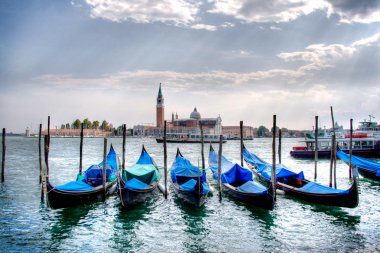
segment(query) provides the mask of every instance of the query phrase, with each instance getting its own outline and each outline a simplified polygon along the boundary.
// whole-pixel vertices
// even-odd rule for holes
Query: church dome
[[[198,112],[196,107],[195,107],[193,112],[190,114],[190,118],[193,119],[199,120],[201,117],[200,113]]]

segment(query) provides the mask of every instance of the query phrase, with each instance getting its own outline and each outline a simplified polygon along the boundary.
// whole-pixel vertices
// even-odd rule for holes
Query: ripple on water
[[[217,194],[209,198],[205,205],[198,209],[183,204],[170,189],[167,201],[160,195],[144,204],[127,210],[122,208],[117,196],[109,197],[105,203],[99,202],[79,207],[52,210],[40,204],[40,186],[38,182],[38,144],[36,139],[7,138],[6,183],[0,185],[0,239],[1,251],[54,252],[66,251],[103,252],[127,251],[142,252],[282,252],[290,251],[317,252],[341,251],[346,252],[379,251],[380,239],[380,225],[378,200],[380,193],[380,184],[366,179],[360,179],[360,205],[355,209],[324,207],[297,200],[286,195],[278,195],[278,200],[273,211],[262,210],[236,201],[224,195],[220,203]],[[52,139],[50,154],[50,177],[55,185],[74,179],[78,171],[79,157],[79,139]],[[138,157],[143,143],[159,165],[163,165],[163,153],[162,144],[157,144],[154,139],[131,139],[127,138],[126,164],[132,164]],[[292,146],[297,145],[297,139],[283,139],[282,156],[283,163],[296,170],[303,170],[307,178],[313,178],[314,164],[312,160],[297,160],[290,157],[288,153]],[[101,161],[103,149],[102,139],[85,139],[83,161],[84,168]],[[200,161],[200,144],[168,144],[168,160],[169,166],[175,157],[176,147],[180,148],[184,156],[196,164]],[[267,161],[271,161],[271,139],[256,139],[245,142],[246,146]],[[239,161],[239,141],[228,141],[223,148],[224,155],[234,161]],[[347,166],[338,161],[337,166],[338,186],[344,188],[349,186]],[[329,160],[321,160],[318,165],[318,182],[327,184]],[[121,151],[121,139],[110,139],[119,154]],[[216,190],[216,185],[208,169],[208,178]]]

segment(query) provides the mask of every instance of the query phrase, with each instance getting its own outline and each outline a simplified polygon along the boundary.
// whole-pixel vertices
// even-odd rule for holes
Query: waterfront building
[[[197,134],[200,134],[200,125],[201,123],[205,134],[209,134],[218,135],[222,134],[222,126],[221,124],[222,120],[220,116],[213,118],[202,118],[196,107],[190,114],[189,118],[179,118],[177,112],[176,114],[172,113],[172,117],[171,121],[167,121],[167,133]],[[162,91],[161,82],[160,84],[156,101],[156,126],[148,125],[137,125],[133,127],[133,136],[152,136],[157,137],[163,135],[164,121],[165,116],[164,97]]]
[[[240,126],[222,126],[222,129],[223,133],[227,138],[228,139],[240,139]],[[253,137],[257,135],[256,131],[253,127],[249,126],[243,126],[243,138],[246,139],[253,139]]]

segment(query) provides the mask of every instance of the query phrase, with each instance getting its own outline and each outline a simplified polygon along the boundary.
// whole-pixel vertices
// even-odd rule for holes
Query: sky
[[[165,118],[169,120],[172,112],[177,112],[180,118],[188,118],[195,106],[204,118],[221,116],[223,125],[238,125],[241,119],[245,125],[271,127],[273,115],[277,115],[277,125],[291,129],[312,129],[316,115],[320,116],[320,126],[331,126],[330,105],[333,109],[336,121],[347,128],[352,117],[355,126],[372,114],[380,123],[380,0],[262,0],[61,0],[1,0],[0,8],[0,127],[5,127],[8,132],[24,132],[27,126],[36,132],[40,122],[46,127],[47,115],[51,116],[52,128],[78,119],[106,120],[117,126],[125,123],[129,127],[138,124],[155,123],[155,107],[158,88],[161,82],[165,103]]]

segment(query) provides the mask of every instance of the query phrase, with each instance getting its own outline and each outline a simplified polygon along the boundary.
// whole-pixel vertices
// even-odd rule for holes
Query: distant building
[[[79,129],[50,129],[50,136],[53,137],[80,137],[81,130]],[[84,129],[83,132],[84,137],[107,137],[112,136],[112,132],[110,131],[105,131],[97,129]],[[47,130],[43,130],[41,135],[47,135]]]
[[[222,120],[220,116],[213,118],[202,118],[196,107],[195,107],[189,118],[178,118],[178,114],[176,114],[175,117],[173,112],[171,121],[167,121],[167,133],[176,133],[199,134],[200,132],[200,123],[202,126],[205,134],[213,134],[218,135],[222,134],[222,126],[221,124]],[[159,89],[156,101],[156,126],[146,125],[137,125],[133,127],[133,136],[163,136],[164,120],[165,116],[164,105],[164,99],[161,86],[161,82],[159,88]]]
[[[226,139],[239,139],[240,137],[240,126],[222,126],[222,130],[223,134],[228,138]],[[253,139],[255,132],[254,128],[250,126],[243,126],[243,138],[246,139]]]

